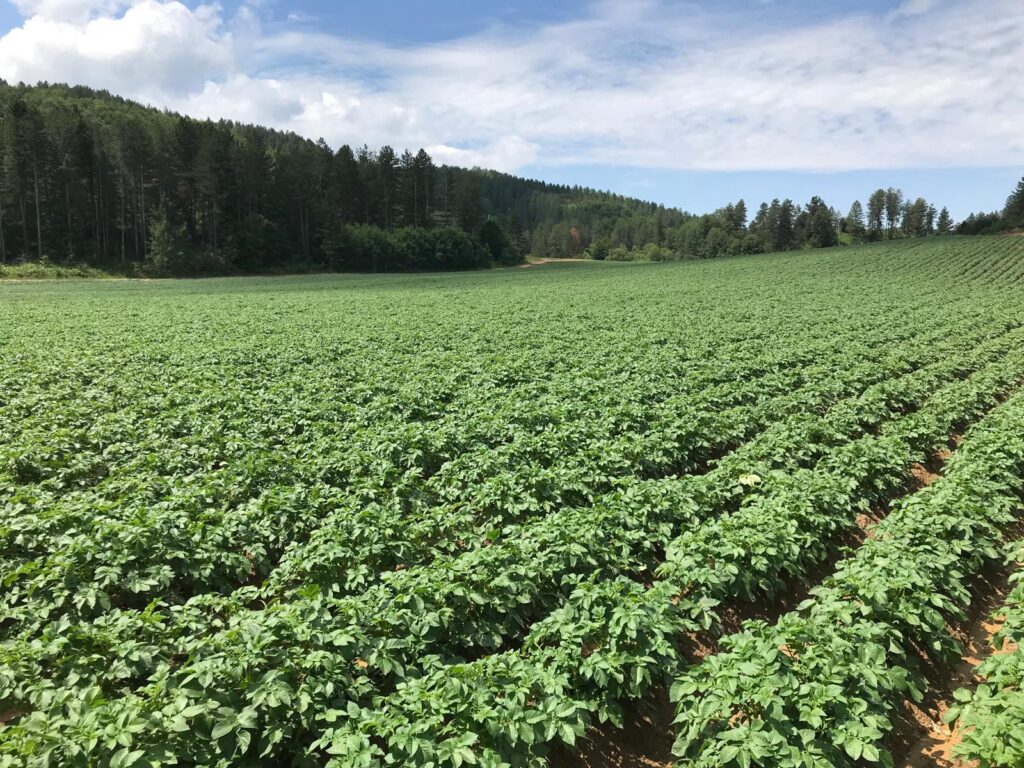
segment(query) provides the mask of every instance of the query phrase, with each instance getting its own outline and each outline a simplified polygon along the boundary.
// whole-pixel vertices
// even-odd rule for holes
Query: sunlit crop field
[[[920,653],[959,657],[945,621],[964,606],[973,576],[1003,555],[1024,482],[1024,237],[946,239],[677,264],[565,264],[465,274],[0,283],[0,765],[543,766],[553,746],[571,754],[595,727],[614,730],[624,706],[671,688],[676,709],[676,754],[685,766],[842,765],[887,758],[894,711],[925,687]],[[1000,669],[982,725],[1007,742],[1024,659]],[[810,585],[809,599],[739,632],[722,624],[724,613],[779,600]],[[1024,595],[1007,602],[1011,641],[1024,634]],[[921,484],[911,470],[938,457],[937,479]],[[866,515],[879,523],[850,546]]]

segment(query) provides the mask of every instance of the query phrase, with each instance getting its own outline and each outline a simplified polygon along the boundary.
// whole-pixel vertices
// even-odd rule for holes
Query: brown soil
[[[547,760],[553,768],[667,768],[675,762],[672,753],[674,712],[666,690],[658,688],[640,702],[627,702],[624,726],[621,730],[608,724],[589,728],[575,751],[559,746]],[[716,632],[690,634],[680,639],[681,651],[694,664],[717,652],[720,638],[741,630],[744,621],[756,618],[773,624],[809,597],[811,588],[833,572],[838,561],[872,535],[871,530],[889,511],[891,504],[858,515],[856,528],[845,532],[832,542],[830,557],[809,570],[802,579],[793,581],[772,600],[726,604],[719,607],[720,624]],[[910,494],[940,478],[942,466],[951,454],[951,450],[943,449],[930,456],[925,463],[912,465],[906,494]],[[954,449],[962,441],[957,434],[950,439],[950,449]]]
[[[915,463],[911,468],[910,472],[916,482],[920,487],[924,487],[930,485],[939,479],[940,475],[928,466],[920,463]]]
[[[1008,578],[1014,570],[1012,566],[995,563],[977,576],[972,587],[971,603],[964,618],[947,627],[948,631],[964,648],[962,659],[950,665],[931,665],[925,670],[930,687],[921,703],[905,702],[893,732],[887,740],[887,745],[896,758],[896,765],[902,768],[969,768],[973,764],[957,759],[952,752],[961,739],[961,734],[942,722],[942,718],[948,709],[954,692],[960,688],[971,687],[980,682],[974,672],[976,666],[993,653],[991,639],[1001,626],[1001,620],[992,620],[991,615],[1002,603],[1010,588]],[[1018,521],[1007,534],[1010,539],[1024,536],[1024,521]]]
[[[593,261],[588,259],[568,258],[542,258],[535,260],[526,262],[515,266],[514,268],[521,269],[534,267],[552,263],[561,263],[565,262],[572,263],[582,263],[591,262]]]
[[[22,714],[22,711],[16,708],[11,708],[9,709],[0,709],[0,725],[5,724]]]
[[[623,729],[607,726],[589,728],[584,739],[578,744],[576,752],[560,747],[554,751],[547,762],[554,768],[669,768],[675,762],[671,750],[674,739],[672,725],[674,718],[674,712],[666,690],[657,688],[640,704],[626,703]]]

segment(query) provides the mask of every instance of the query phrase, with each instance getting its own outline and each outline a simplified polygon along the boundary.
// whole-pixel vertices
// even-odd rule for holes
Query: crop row
[[[973,347],[970,340],[956,352],[950,351],[942,361],[916,368],[903,359],[881,364],[852,365],[841,373],[815,379],[805,376],[802,385],[794,391],[757,404],[711,414],[694,409],[680,410],[676,417],[702,435],[704,455],[728,448],[725,458],[711,460],[712,467],[694,481],[701,489],[703,514],[712,514],[737,501],[735,478],[743,466],[759,460],[788,464],[813,462],[824,448],[822,435],[805,435],[806,419],[798,415],[856,399],[872,392],[878,396],[888,395],[888,406],[901,405],[900,398],[916,384],[921,391],[950,375],[965,375],[1009,349],[1024,335],[1016,330]],[[444,507],[415,516],[402,516],[390,510],[388,516],[334,514],[322,523],[308,541],[291,549],[260,592],[266,599],[292,584],[317,584],[335,595],[367,587],[396,567],[404,570],[422,566],[437,556],[451,556],[485,545],[489,546],[518,520],[485,518],[485,528],[473,511]],[[629,489],[642,489],[659,483],[626,475],[615,479],[613,492],[595,495],[585,507],[602,505],[606,498],[616,499]],[[533,525],[531,517],[510,531],[519,532]]]
[[[130,555],[149,552],[164,553],[170,567],[169,577],[149,574],[157,583],[151,587],[118,573],[118,580],[142,594],[171,586],[166,579],[191,582],[193,590],[244,582],[253,566],[267,567],[269,550],[292,544],[303,529],[314,527],[333,508],[350,517],[374,502],[374,493],[363,486],[338,488],[324,478],[337,472],[332,466],[337,451],[326,450],[320,439],[307,438],[308,445],[294,455],[284,452],[289,465],[270,469],[282,477],[249,501],[230,499],[220,508],[216,504],[221,484],[225,493],[235,494],[251,483],[236,476],[246,469],[246,462],[232,459],[232,473],[218,472],[191,488],[178,488],[165,500],[139,499],[138,504],[99,504],[93,495],[84,496],[79,503],[52,508],[48,514],[24,515],[25,504],[8,505],[6,527],[6,556],[21,555],[20,561],[8,560],[8,572],[51,550],[73,562],[76,557],[99,559],[119,553],[109,542],[127,542]],[[392,451],[392,440],[406,443],[401,453],[430,438],[405,425],[401,434],[392,434],[384,422],[367,431],[362,439],[370,443],[362,449],[349,433],[330,435],[347,448],[346,461],[356,462],[350,473],[365,478],[374,474],[357,463],[363,457],[368,464],[382,459],[376,455]],[[424,487],[427,481],[418,476],[399,480],[395,493],[382,499],[400,514],[416,514],[421,506],[441,501]],[[585,446],[617,429],[615,420],[608,424],[581,428],[570,425],[515,442],[535,446],[537,440],[547,440],[555,448],[574,441]],[[750,399],[754,387],[725,390],[720,384],[695,399],[700,404],[728,408],[732,400]],[[654,443],[668,440],[667,428],[653,411],[646,416],[648,430],[632,441],[653,452],[663,449]],[[581,485],[580,473],[570,479],[551,471],[551,498],[545,498],[536,488],[531,496],[520,487],[519,499],[540,507],[559,500],[556,480]],[[498,459],[490,459],[485,467],[493,476],[501,477]],[[582,455],[570,453],[595,474],[609,468],[588,464]],[[780,377],[776,392],[795,385],[795,377]],[[268,481],[256,467],[251,480],[257,484]],[[455,439],[447,449],[454,454],[466,447]],[[523,472],[518,484],[539,483]],[[144,557],[135,569],[146,575],[148,565]],[[151,476],[154,468],[136,468],[143,477]],[[454,440],[440,427],[437,440]],[[304,482],[292,482],[293,472],[301,472]]]
[[[1017,541],[1012,544],[1009,560],[1016,570],[1010,576],[1012,589],[993,616],[1001,624],[991,639],[993,653],[975,668],[975,676],[982,681],[975,687],[962,689],[955,693],[955,701],[945,715],[946,721],[955,725],[961,735],[961,740],[956,749],[958,755],[966,760],[975,761],[983,768],[1010,768],[1024,763],[1024,731],[1021,726],[1024,721],[1024,569],[1024,543]]]
[[[26,715],[23,734],[46,732],[64,751],[82,747],[68,731],[102,732],[105,723],[142,721],[136,741],[149,755],[162,749],[203,762],[234,751],[274,754],[286,746],[313,748],[302,734],[321,733],[320,746],[353,755],[350,740],[363,738],[372,755],[369,733],[386,740],[392,757],[408,761],[442,750],[452,739],[483,738],[478,757],[519,753],[521,729],[527,725],[535,738],[553,726],[581,729],[589,709],[614,716],[614,700],[639,693],[659,670],[673,668],[674,651],[667,639],[678,629],[704,627],[714,621],[714,604],[723,596],[745,592],[741,579],[760,566],[762,583],[770,587],[788,567],[797,573],[825,554],[823,546],[786,549],[784,545],[795,533],[810,540],[826,539],[872,496],[893,488],[917,453],[940,440],[955,423],[971,417],[1022,371],[1022,360],[1008,357],[977,376],[950,385],[945,393],[893,425],[920,447],[912,448],[897,435],[866,435],[839,449],[823,468],[765,476],[762,504],[745,505],[728,517],[747,520],[735,533],[749,538],[774,520],[781,520],[761,542],[769,553],[775,536],[776,557],[749,557],[753,549],[736,546],[734,537],[720,537],[721,549],[705,579],[673,570],[674,551],[684,555],[686,548],[667,546],[668,558],[653,589],[624,578],[565,584],[576,588],[565,606],[532,628],[521,650],[484,656],[479,661],[451,667],[428,649],[491,647],[487,632],[516,632],[517,591],[534,588],[558,551],[579,558],[590,543],[596,553],[613,550],[618,539],[629,540],[630,521],[613,517],[606,538],[581,515],[573,528],[562,523],[537,548],[523,548],[518,536],[513,564],[537,568],[500,577],[504,570],[476,563],[465,571],[443,573],[423,591],[399,592],[384,603],[331,599],[315,594],[226,622],[228,627],[192,648],[190,662],[180,668],[162,667],[140,695],[66,714],[67,700],[45,702],[45,686],[33,693],[50,711]],[[589,701],[560,697],[555,720],[542,717],[524,689],[494,672],[504,662],[529,679],[544,680],[557,672],[572,678],[575,691],[589,693]],[[476,684],[476,696],[460,693],[454,702],[439,695],[466,674]],[[488,734],[476,733],[483,693],[497,716],[484,722]],[[382,703],[364,706],[389,677],[398,684]],[[198,711],[189,691],[217,692]],[[443,712],[424,718],[423,702],[439,704]],[[231,705],[227,696],[243,691],[245,706]],[[184,716],[189,727],[178,733],[169,723]],[[628,621],[608,620],[608,611],[629,613]],[[152,633],[164,634],[169,628],[155,617]],[[416,675],[406,675],[405,664],[416,661]],[[333,718],[347,721],[342,729],[328,727]],[[583,573],[610,575],[588,564]],[[508,713],[508,704],[521,698],[521,708]],[[581,643],[590,650],[581,668]],[[539,701],[551,704],[550,690]]]
[[[191,712],[186,692],[199,681],[201,689],[222,691],[222,706],[241,692],[243,700],[263,702],[267,689],[279,691],[265,707],[281,724],[268,718],[262,725],[264,749],[296,730],[304,714],[295,708],[296,670],[311,664],[320,672],[304,675],[322,704],[310,710],[317,718],[330,717],[324,697],[345,707],[403,679],[412,663],[422,670],[443,661],[429,652],[494,648],[523,631],[531,617],[552,609],[583,579],[652,567],[651,544],[664,536],[700,510],[699,484],[706,484],[705,496],[719,485],[727,497],[752,491],[735,481],[739,468],[751,469],[753,457],[740,451],[738,463],[724,462],[718,473],[678,479],[671,494],[653,484],[646,496],[640,486],[604,508],[567,509],[517,530],[508,530],[498,542],[454,558],[441,558],[429,568],[395,572],[382,588],[344,599],[324,599],[316,588],[300,590],[296,598],[251,612],[244,593],[228,598],[207,598],[172,613],[115,611],[90,625],[53,622],[40,639],[10,647],[8,689],[38,713],[24,717],[28,734],[43,709],[77,729],[99,729],[108,717],[119,723],[157,711]],[[846,433],[855,436],[864,423],[873,424],[894,405],[906,407],[908,392],[924,398],[950,370],[941,366],[926,376],[909,376],[904,392],[890,382],[878,387],[878,393],[857,399],[857,408],[839,408],[829,417],[793,422],[793,433],[774,429],[761,448],[770,463],[763,471],[770,480],[773,455],[813,456]],[[112,695],[126,681],[148,678],[139,695],[115,700],[114,705],[67,713],[69,690],[87,699],[88,686],[68,684],[91,675],[103,680],[94,695]],[[975,351],[975,366],[1016,346],[1012,335],[1001,343],[993,342]],[[861,475],[865,466],[853,454],[845,478]],[[331,627],[330,640],[311,643],[317,627]],[[769,480],[750,496],[778,494]],[[791,494],[799,493],[800,478],[781,488]],[[188,663],[179,667],[171,663],[180,652],[189,655]],[[710,619],[714,600],[698,603]],[[65,730],[45,719],[50,736]],[[119,664],[109,665],[114,648],[119,648]],[[200,731],[191,729],[177,738],[195,737]],[[66,656],[69,648],[80,650],[76,658]],[[966,402],[961,391],[949,399]],[[232,722],[226,713],[217,723]],[[989,376],[981,389],[993,387]],[[62,745],[74,755],[74,745]]]
[[[666,536],[665,523],[695,514],[694,486],[703,479],[687,478],[667,484],[641,484],[608,501],[604,508],[571,510],[556,513],[522,531],[508,530],[503,540],[450,562],[437,563],[431,572],[399,573],[402,582],[385,592],[365,594],[342,602],[321,603],[316,589],[304,600],[286,602],[259,613],[246,612],[226,598],[212,607],[200,602],[163,620],[159,613],[137,616],[118,612],[87,627],[58,622],[42,637],[42,643],[20,644],[11,650],[19,663],[17,689],[30,679],[35,686],[27,696],[35,707],[50,704],[48,687],[35,681],[62,659],[61,677],[48,682],[61,688],[80,678],[88,680],[91,672],[112,684],[150,670],[157,659],[174,657],[170,637],[191,644],[183,650],[201,658],[175,674],[178,680],[193,675],[230,675],[234,657],[221,657],[225,640],[250,657],[254,647],[231,642],[238,629],[267,632],[266,649],[274,654],[296,647],[304,654],[311,650],[287,632],[305,629],[304,615],[317,614],[320,623],[344,627],[353,643],[362,636],[361,646],[337,662],[349,669],[361,659],[365,668],[373,664],[379,684],[381,673],[393,678],[404,674],[403,664],[419,659],[425,649],[439,645],[438,623],[448,632],[465,631],[464,613],[476,604],[504,606],[505,621],[495,624],[495,615],[473,617],[478,636],[461,641],[487,642],[481,631],[499,635],[509,630],[508,617],[526,617],[538,609],[527,590],[570,588],[572,582],[562,583],[566,575],[590,573],[602,563],[607,570],[616,562],[637,565],[645,559],[650,562],[650,536]],[[723,493],[734,493],[736,466],[716,476]],[[783,444],[786,449],[810,450],[803,442],[812,435],[801,430]],[[216,633],[222,612],[241,613],[226,633]],[[345,691],[348,696],[370,693],[368,680]],[[868,398],[864,416],[869,417],[880,408],[877,400]],[[114,648],[121,649],[122,663],[107,667]],[[935,378],[921,382],[921,391],[927,392]],[[233,690],[240,681],[225,683],[225,690]],[[314,656],[306,660],[322,665],[325,660]],[[71,650],[79,651],[76,660],[66,659]],[[96,654],[81,654],[82,648],[93,648]],[[372,634],[382,647],[374,649]],[[495,573],[504,573],[506,578],[495,580]],[[775,439],[787,434],[775,429]],[[196,639],[213,632],[209,640]],[[79,712],[83,725],[90,721]],[[263,663],[275,664],[271,655]]]
[[[851,386],[895,374],[922,359],[935,340],[927,337],[904,354],[912,355],[910,364],[897,359],[884,368],[869,357],[861,364],[856,353],[848,354],[848,378],[800,367],[815,350],[807,350],[780,370],[779,357],[770,354],[760,367],[746,365],[747,385],[722,384],[670,399],[647,413],[637,412],[628,426],[613,418],[585,430],[576,425],[520,437],[507,445],[516,448],[511,455],[491,446],[485,454],[465,454],[425,479],[417,475],[404,480],[378,501],[363,487],[339,489],[323,480],[334,453],[317,442],[306,452],[289,457],[309,482],[295,482],[285,477],[242,502],[236,498],[218,508],[213,500],[267,480],[263,468],[243,482],[225,470],[225,476],[176,491],[165,501],[101,503],[93,495],[49,508],[46,514],[24,515],[25,503],[8,503],[1,529],[6,536],[5,582],[15,605],[26,590],[40,596],[33,608],[40,619],[51,618],[50,610],[76,610],[88,615],[109,605],[141,606],[158,593],[167,601],[181,601],[204,590],[222,591],[259,580],[275,566],[283,552],[286,566],[275,577],[276,582],[306,578],[304,564],[315,562],[320,541],[368,539],[367,548],[384,547],[375,559],[350,560],[346,578],[354,590],[373,574],[440,549],[452,551],[490,531],[572,502],[590,502],[628,476],[637,455],[665,456],[664,463],[678,468],[706,461],[707,457],[735,445],[784,412],[850,393]],[[59,591],[65,603],[47,607],[41,596]],[[386,424],[376,425],[373,440],[388,445]],[[561,458],[539,461],[535,443],[548,442],[545,452]],[[478,462],[471,476],[462,476],[466,455]],[[966,335],[956,348],[962,350],[983,335]],[[246,470],[246,461],[231,462],[232,473]],[[411,519],[419,521],[414,530],[395,530]],[[380,450],[347,447],[351,456]],[[488,487],[506,499],[488,502]],[[466,448],[460,442],[448,446],[447,454]],[[366,468],[353,468],[352,475],[368,476]],[[307,547],[306,537],[324,529]]]
[[[582,584],[563,607],[535,626],[519,651],[492,655],[472,663],[443,666],[420,678],[407,680],[395,692],[326,734],[313,746],[344,756],[336,764],[345,766],[354,754],[366,764],[385,759],[408,764],[446,763],[444,755],[456,745],[464,745],[482,765],[541,763],[548,743],[560,739],[573,743],[593,713],[600,719],[618,720],[620,699],[640,696],[667,670],[678,669],[682,662],[672,639],[682,633],[704,630],[716,621],[714,606],[723,598],[770,594],[781,587],[785,574],[798,575],[825,556],[830,533],[853,524],[854,513],[871,497],[893,491],[920,450],[941,441],[953,425],[976,416],[994,403],[999,390],[1012,385],[1024,372],[1024,355],[1011,360],[982,376],[960,382],[881,436],[869,435],[837,451],[833,463],[780,481],[778,492],[733,514],[686,532],[670,551],[652,587],[624,578]],[[697,541],[702,548],[700,559],[688,556]]]
[[[947,618],[961,614],[970,597],[970,579],[997,555],[1005,526],[1016,518],[1024,485],[1024,395],[1016,395],[968,434],[967,440],[947,466],[946,476],[898,504],[895,510],[872,531],[872,536],[799,608],[772,625],[756,622],[724,641],[725,649],[677,679],[672,691],[677,702],[677,754],[691,766],[834,766],[853,765],[862,760],[892,764],[882,739],[891,728],[893,712],[905,698],[920,699],[925,685],[918,651],[946,662],[959,657],[957,644],[947,632]]]
[[[206,765],[540,764],[552,743],[574,741],[593,720],[619,721],[619,704],[685,671],[688,643],[679,634],[719,635],[721,607],[789,592],[840,550],[861,511],[903,493],[907,466],[987,408],[1024,371],[1024,329],[1010,243],[950,238],[927,249],[909,245],[692,264],[445,276],[16,286],[0,307],[0,765]]]
[[[270,599],[295,584],[319,584],[327,590],[346,592],[368,586],[396,567],[407,568],[423,564],[438,554],[450,558],[489,543],[506,527],[518,521],[516,514],[482,515],[478,508],[445,504],[411,511],[400,506],[371,504],[359,511],[350,503],[338,504],[338,495],[329,488],[316,486],[265,496],[259,504],[245,505],[215,521],[189,519],[187,506],[171,514],[158,509],[154,517],[139,516],[92,527],[90,531],[72,530],[50,556],[26,561],[7,571],[5,601],[15,627],[25,619],[40,624],[65,614],[92,616],[115,607],[143,607],[154,594],[163,593],[165,602],[190,574],[219,582],[220,587],[245,585],[255,574],[255,561],[268,540],[299,542],[290,545],[284,562],[261,591],[261,599]],[[739,440],[752,430],[802,410],[818,408],[861,387],[896,376],[913,365],[896,356],[889,365],[851,364],[845,374],[814,379],[809,371],[801,374],[805,386],[782,396],[777,394],[756,405],[709,412],[707,403],[675,413],[675,421],[694,434],[680,454],[713,451]],[[980,345],[980,335],[962,335],[943,361],[926,366],[923,392],[946,376],[967,374],[973,363],[1014,346],[1019,328]],[[215,566],[237,559],[244,563],[234,579]],[[296,535],[297,520],[314,531],[310,542]],[[644,481],[625,477],[615,480],[616,492]],[[597,503],[601,496],[593,489],[588,493]],[[26,537],[24,524],[20,524],[19,539]],[[792,383],[782,378],[779,388]]]

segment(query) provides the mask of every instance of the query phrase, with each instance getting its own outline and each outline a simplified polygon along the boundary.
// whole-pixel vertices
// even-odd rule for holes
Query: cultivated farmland
[[[829,766],[892,761],[909,742],[897,727],[904,711],[962,654],[950,625],[961,618],[980,575],[1011,552],[1024,474],[1024,238],[943,237],[872,246],[673,264],[559,264],[468,274],[0,284],[0,766],[528,766],[567,761],[649,699],[671,693],[681,766]],[[969,754],[991,765],[1020,765],[1024,623],[1020,585],[1005,597],[1002,652],[978,670],[991,680],[958,693]]]

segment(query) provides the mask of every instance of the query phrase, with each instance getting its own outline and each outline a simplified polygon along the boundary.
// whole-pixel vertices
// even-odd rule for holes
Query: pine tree
[[[431,156],[421,147],[414,158],[414,167],[416,176],[415,187],[416,213],[415,221],[417,226],[430,226],[432,220],[431,215],[431,197],[433,193],[432,187],[436,169]]]
[[[855,200],[851,206],[845,221],[845,228],[847,232],[851,233],[856,240],[861,240],[865,233],[864,214],[862,205],[859,200]]]
[[[385,145],[377,154],[377,184],[382,203],[383,229],[392,230],[396,225],[396,196],[399,178],[399,159],[392,147]]]
[[[895,235],[896,230],[902,216],[904,207],[904,200],[902,191],[891,187],[884,191],[884,209],[886,218],[887,232],[888,239],[892,239]]]
[[[729,223],[731,231],[735,233],[742,233],[746,231],[747,223],[747,208],[744,200],[740,199],[732,209],[732,215]]]
[[[1012,194],[1008,197],[1003,212],[1003,216],[1006,226],[1010,228],[1024,227],[1024,179],[1023,177]]]
[[[479,229],[482,219],[482,211],[480,203],[480,191],[479,182],[476,176],[471,174],[464,174],[456,190],[456,195],[458,202],[458,224],[467,233],[475,234]]]
[[[878,189],[870,195],[868,202],[868,213],[867,228],[873,239],[878,239],[881,235],[883,227],[883,218],[886,207],[886,192],[882,189]]]

